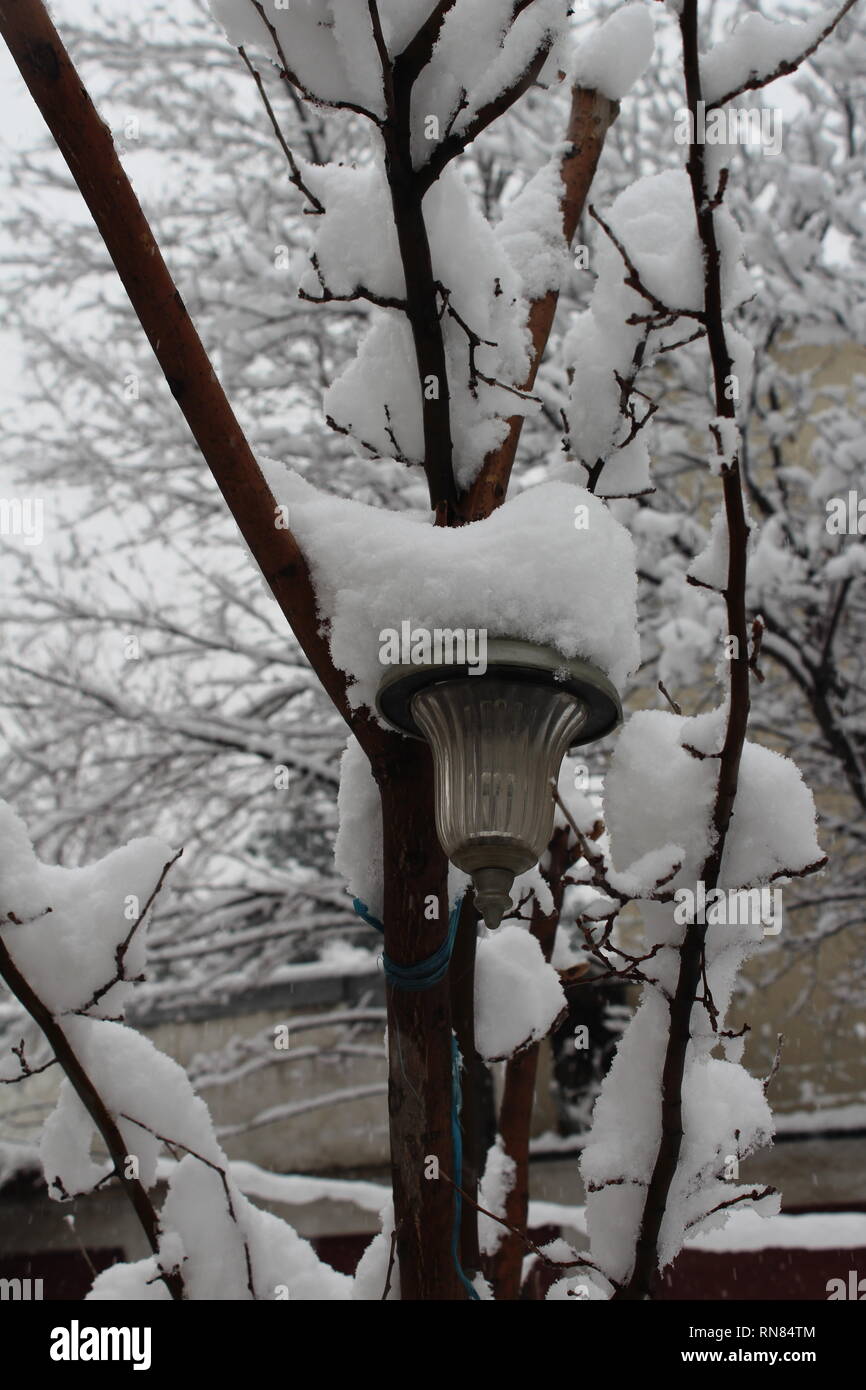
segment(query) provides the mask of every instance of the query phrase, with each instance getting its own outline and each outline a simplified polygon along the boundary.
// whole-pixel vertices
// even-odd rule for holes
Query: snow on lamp
[[[537,863],[553,834],[554,808],[549,781],[557,777],[565,751],[606,736],[621,720],[621,705],[615,688],[600,669],[583,660],[568,660],[551,648],[522,640],[490,639],[485,674],[471,674],[471,666],[427,663],[392,667],[380,683],[376,703],[380,714],[393,727],[429,742],[434,760],[436,825],[441,846],[452,863],[472,877],[478,907],[488,927],[497,927],[509,903],[513,879]]]

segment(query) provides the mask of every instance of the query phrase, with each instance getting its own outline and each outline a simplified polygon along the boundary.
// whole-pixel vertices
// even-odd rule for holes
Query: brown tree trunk
[[[508,1224],[523,1232],[527,1228],[529,1197],[529,1151],[531,1120],[534,1103],[540,1044],[536,1043],[507,1061],[503,1096],[500,1111],[499,1128],[505,1151],[516,1164],[515,1180],[506,1198],[504,1217]],[[550,844],[550,866],[546,876],[554,898],[554,911],[544,916],[535,902],[530,929],[540,944],[545,960],[552,958],[564,891],[563,878],[569,863],[568,830],[560,828],[555,831]],[[496,1300],[517,1300],[520,1295],[522,1264],[527,1249],[525,1241],[512,1232],[506,1232],[490,1264],[488,1273],[493,1285]]]
[[[391,1162],[402,1300],[457,1300],[468,1297],[456,1271],[451,1249],[455,1192],[446,1179],[426,1176],[433,1169],[432,1158],[449,1177],[453,1174],[451,1119],[451,1011],[448,975],[439,983],[424,991],[410,992],[387,985]],[[382,756],[373,761],[382,800],[383,834],[385,952],[399,965],[414,964],[435,953],[448,930],[447,863],[435,833],[432,760],[426,743],[388,734]],[[428,917],[431,902],[438,904],[438,915]]]
[[[462,1094],[461,1121],[463,1159],[460,1186],[466,1199],[462,1202],[460,1248],[461,1265],[468,1277],[481,1269],[476,1202],[484,1156],[481,1112],[481,1087],[483,1063],[475,1048],[475,1016],[474,1001],[478,916],[471,891],[463,899],[450,972],[453,1025],[463,1063],[461,1085]]]

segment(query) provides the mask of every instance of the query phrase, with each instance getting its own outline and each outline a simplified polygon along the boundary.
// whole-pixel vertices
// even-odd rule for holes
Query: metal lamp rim
[[[483,675],[472,674],[474,663],[394,665],[383,677],[376,696],[376,710],[392,728],[416,738],[424,737],[412,714],[412,698],[419,691],[435,685],[466,679],[483,683],[488,675],[571,693],[585,705],[586,717],[569,746],[574,748],[600,739],[613,731],[622,721],[622,708],[617,690],[604,672],[592,663],[578,658],[567,658],[551,647],[516,639],[489,639],[487,646],[487,665]]]

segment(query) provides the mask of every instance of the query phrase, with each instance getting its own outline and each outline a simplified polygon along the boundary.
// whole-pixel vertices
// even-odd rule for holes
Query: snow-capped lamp
[[[379,714],[395,729],[430,742],[435,767],[435,810],[438,839],[450,861],[473,878],[476,904],[489,929],[497,927],[510,903],[512,880],[538,862],[553,833],[554,805],[549,782],[557,777],[565,751],[603,738],[619,724],[623,712],[617,691],[602,670],[584,660],[566,659],[553,648],[518,639],[489,639],[485,672],[472,674],[470,664],[423,663],[390,667],[381,682],[375,700]]]

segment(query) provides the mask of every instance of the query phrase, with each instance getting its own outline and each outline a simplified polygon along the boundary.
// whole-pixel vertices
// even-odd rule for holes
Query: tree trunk
[[[468,1297],[456,1270],[451,1248],[455,1193],[446,1179],[426,1176],[437,1165],[450,1177],[454,1172],[451,1127],[451,1014],[449,976],[439,983],[424,991],[410,992],[387,986],[390,1145],[401,1296],[404,1300],[457,1300]],[[429,957],[441,944],[448,930],[447,863],[435,833],[432,759],[426,743],[389,734],[372,766],[382,797],[385,953],[399,965],[410,965]],[[438,914],[430,916],[430,902],[438,904]]]
[[[528,1222],[529,1194],[529,1152],[531,1121],[534,1105],[540,1043],[535,1043],[507,1061],[499,1122],[499,1129],[505,1151],[516,1164],[515,1180],[506,1197],[504,1217],[510,1226],[525,1233]],[[530,930],[539,942],[545,959],[549,962],[553,954],[564,890],[563,877],[569,864],[568,830],[561,827],[555,830],[549,846],[550,861],[546,877],[554,899],[554,910],[549,916],[541,912],[537,900],[533,906]],[[493,1285],[496,1300],[519,1300],[523,1261],[527,1248],[525,1241],[511,1231],[505,1234],[489,1264],[488,1275]]]
[[[463,899],[450,972],[451,1002],[454,1028],[462,1059],[462,1094],[461,1121],[463,1162],[460,1185],[465,1198],[462,1204],[460,1253],[463,1270],[469,1276],[481,1269],[477,1213],[478,1186],[486,1150],[482,1146],[482,1112],[483,1097],[480,1085],[484,1065],[475,1048],[475,1017],[474,1002],[478,915],[474,903],[474,896],[470,891]]]

